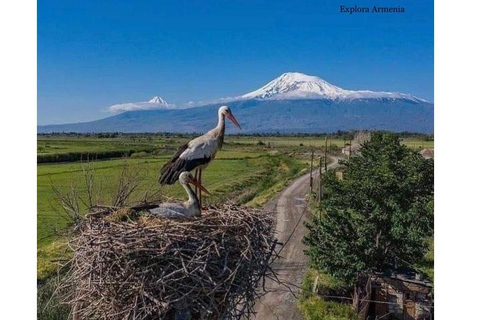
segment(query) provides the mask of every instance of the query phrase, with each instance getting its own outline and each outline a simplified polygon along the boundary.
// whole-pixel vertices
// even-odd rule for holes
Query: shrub
[[[130,157],[133,158],[140,158],[145,157],[149,154],[146,152],[135,152],[137,153],[132,153]]]
[[[345,296],[349,295],[348,286],[344,283],[326,274],[313,269],[308,269],[302,281],[302,288],[300,297],[298,302],[298,306],[304,316],[308,320],[346,320],[357,319],[357,316],[349,299],[347,304],[331,301],[326,301],[320,296]]]
[[[360,319],[356,313],[350,305],[343,304],[324,300],[317,296],[313,296],[303,300],[299,301],[298,305],[305,319],[310,320],[349,320]]]

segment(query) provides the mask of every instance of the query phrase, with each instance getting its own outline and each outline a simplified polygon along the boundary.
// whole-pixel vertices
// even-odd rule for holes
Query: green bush
[[[37,155],[37,163],[46,163],[63,162],[86,161],[106,159],[128,157],[135,153],[148,153],[153,151],[157,148],[143,148],[145,149],[131,150],[114,150],[110,151],[90,152],[74,152],[54,154],[41,154]]]
[[[356,313],[350,305],[333,302],[324,300],[316,296],[312,296],[304,300],[299,301],[298,305],[305,319],[310,320],[347,320],[360,319]]]
[[[308,269],[302,281],[302,288],[300,297],[298,302],[298,306],[304,316],[308,320],[331,320],[358,319],[355,312],[352,308],[351,303],[347,304],[331,301],[326,301],[321,298],[321,296],[349,296],[348,287],[346,284],[326,274],[314,269]],[[313,292],[315,284],[316,281],[316,292]]]
[[[307,270],[307,271],[302,281],[302,293],[301,298],[308,298],[314,295],[313,290],[316,282],[315,294],[322,295],[340,295],[345,296],[349,294],[349,290],[351,287],[339,280],[327,274],[317,270],[311,268]]]
[[[148,153],[146,152],[134,152],[136,153],[132,153],[130,157],[133,158],[140,158],[148,156]]]
[[[256,143],[258,144],[256,145],[263,146],[266,144],[262,141],[260,140]]]

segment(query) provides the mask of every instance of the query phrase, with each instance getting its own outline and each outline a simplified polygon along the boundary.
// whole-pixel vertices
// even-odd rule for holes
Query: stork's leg
[[[196,170],[195,168],[195,180],[199,181],[198,180],[198,169],[199,171],[198,167]],[[198,188],[195,184],[195,193],[197,196],[198,198]]]
[[[200,213],[202,210],[202,191],[199,187],[199,199]],[[202,169],[199,169],[199,182],[201,186],[202,184],[201,178],[202,176]]]

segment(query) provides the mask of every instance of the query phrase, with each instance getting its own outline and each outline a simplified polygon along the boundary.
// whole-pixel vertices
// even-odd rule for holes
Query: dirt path
[[[307,209],[307,204],[305,197],[309,191],[309,182],[310,178],[309,173],[296,180],[290,185],[274,200],[265,206],[267,210],[275,211],[276,215],[276,233],[279,241],[286,244],[281,253],[282,258],[275,263],[274,268],[283,282],[290,284],[290,288],[295,294],[299,293],[299,287],[307,266],[307,257],[303,254],[304,246],[301,240],[306,231],[304,223],[309,216]],[[268,320],[271,319],[303,319],[302,315],[296,306],[296,301],[295,297],[288,288],[280,286],[268,281],[266,287],[270,292],[263,297],[256,305],[257,314],[256,319]],[[339,158],[335,157],[330,158],[334,161],[327,166],[330,168],[337,166]]]

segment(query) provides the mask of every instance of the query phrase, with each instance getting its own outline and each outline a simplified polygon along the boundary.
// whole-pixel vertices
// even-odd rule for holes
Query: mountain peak
[[[313,76],[298,72],[287,72],[285,73],[284,73],[279,77],[276,79],[283,79],[287,81],[294,82],[314,82],[325,81],[317,76]]]
[[[116,104],[109,107],[108,111],[112,113],[119,113],[127,111],[152,110],[165,109],[174,109],[176,105],[167,103],[167,101],[162,98],[158,96],[154,96],[153,98],[147,101],[141,102],[135,102]]]
[[[153,98],[148,101],[148,103],[158,104],[161,105],[168,106],[168,103],[162,98],[158,96],[154,96]]]
[[[242,98],[250,99],[253,98],[265,99],[270,98],[301,98],[318,96],[322,96],[334,98],[344,93],[346,90],[341,89],[316,76],[313,76],[297,72],[287,72],[274,79],[261,88],[252,92],[243,95]]]
[[[362,90],[356,91],[343,89],[329,83],[319,77],[297,72],[286,72],[268,83],[264,86],[256,90],[238,97],[237,99],[270,99],[274,100],[289,99],[316,99],[339,100],[370,99],[404,99],[419,102],[419,101],[426,102],[426,101],[415,97],[411,95],[393,92],[378,92],[366,90]]]

